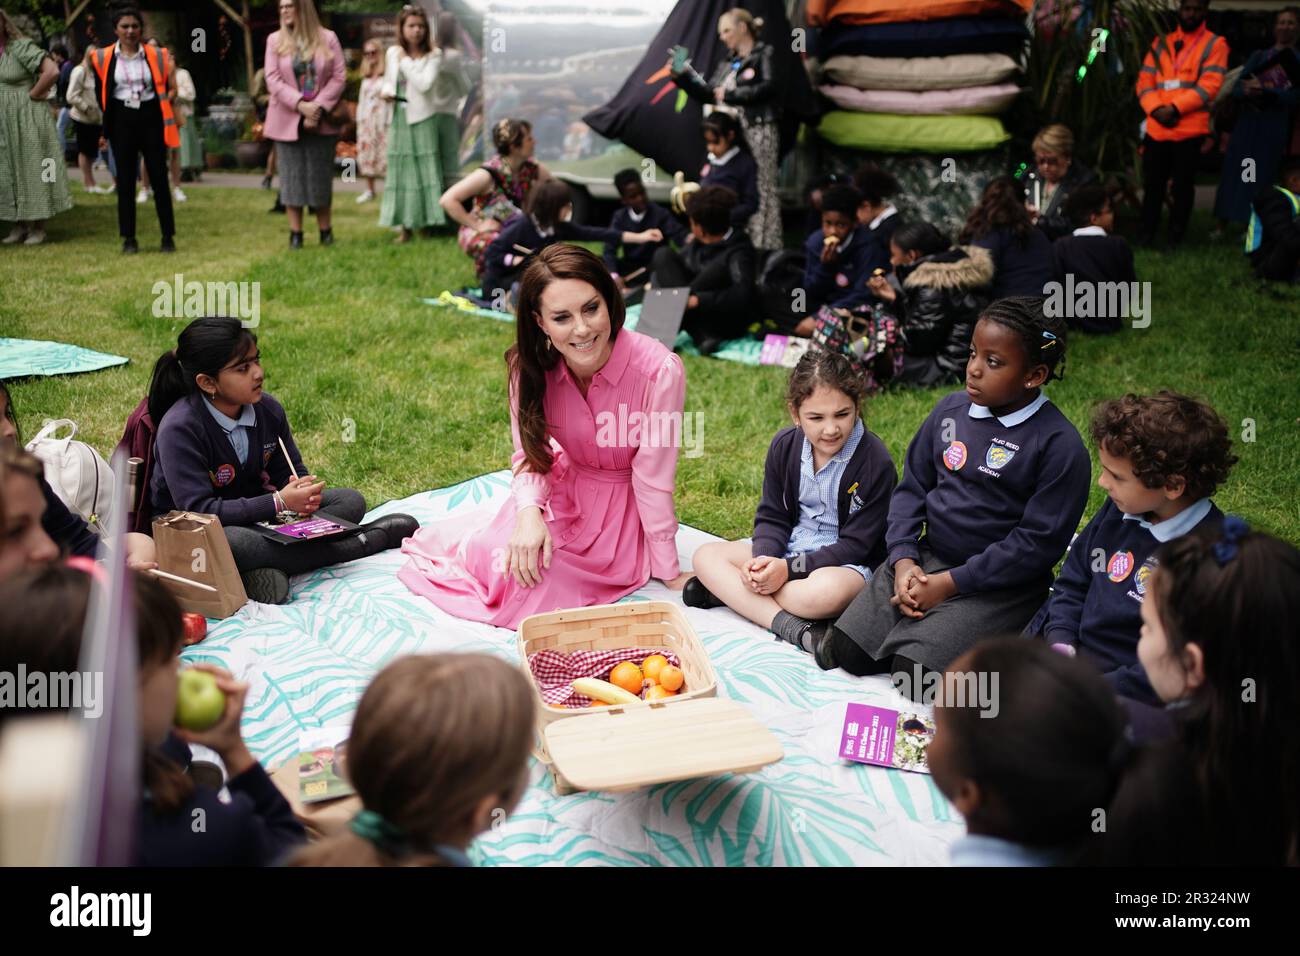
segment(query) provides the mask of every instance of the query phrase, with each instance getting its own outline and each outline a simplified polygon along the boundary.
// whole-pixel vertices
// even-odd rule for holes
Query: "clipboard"
[[[359,525],[324,511],[318,511],[309,516],[296,516],[292,521],[282,522],[277,519],[254,523],[250,527],[269,540],[281,545],[289,546],[308,541],[316,541],[334,539],[353,533],[359,529]]]
[[[674,346],[681,327],[691,291],[689,287],[652,288],[645,293],[636,331],[655,339],[671,350]]]

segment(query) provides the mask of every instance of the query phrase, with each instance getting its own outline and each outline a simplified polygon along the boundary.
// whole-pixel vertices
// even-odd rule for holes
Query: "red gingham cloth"
[[[639,665],[645,658],[657,653],[662,655],[674,666],[681,666],[677,654],[663,649],[629,647],[605,651],[589,651],[563,652],[549,649],[532,654],[528,659],[529,668],[539,687],[543,700],[550,706],[579,708],[590,706],[591,698],[572,691],[572,680],[589,677],[607,680],[614,667],[623,661],[634,661]]]

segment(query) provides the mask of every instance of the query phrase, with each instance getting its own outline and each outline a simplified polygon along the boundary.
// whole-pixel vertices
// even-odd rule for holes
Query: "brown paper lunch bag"
[[[248,599],[229,544],[217,515],[181,511],[172,511],[155,519],[152,527],[159,570],[216,588],[216,593],[165,578],[158,578],[177,599],[185,611],[202,614],[207,618],[222,619],[231,616],[247,603]]]

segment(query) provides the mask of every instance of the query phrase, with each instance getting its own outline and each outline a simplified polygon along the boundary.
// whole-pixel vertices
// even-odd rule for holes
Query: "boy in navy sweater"
[[[1077,188],[1066,201],[1066,213],[1076,227],[1071,235],[1058,238],[1051,244],[1055,278],[1063,287],[1072,288],[1087,283],[1094,285],[1119,282],[1128,283],[1137,281],[1131,249],[1123,238],[1109,234],[1114,226],[1114,214],[1110,197],[1103,187],[1095,183]],[[1075,318],[1072,314],[1068,318],[1070,326],[1086,332],[1105,333],[1120,331],[1126,315],[1093,315]],[[1104,302],[1108,297],[1097,295],[1097,302]]]
[[[866,163],[854,173],[853,182],[860,195],[860,203],[857,213],[858,222],[867,228],[873,246],[870,259],[866,265],[868,278],[877,267],[891,272],[890,240],[901,221],[898,210],[890,200],[901,192],[901,186],[893,175],[872,163]]]
[[[824,668],[839,666],[856,675],[903,672],[902,690],[917,700],[930,683],[924,672],[939,672],[986,635],[1020,631],[1044,601],[1054,566],[1068,544],[1086,504],[1090,474],[1088,454],[1075,427],[1040,391],[1064,358],[1066,329],[1062,320],[1045,316],[1041,297],[1012,297],[990,304],[975,327],[966,375],[967,387],[940,400],[909,445],[902,479],[891,501],[886,542],[888,556],[866,588],[815,645],[818,663]]]
[[[621,238],[605,240],[602,258],[621,289],[627,289],[625,278],[642,270],[630,280],[635,287],[643,286],[649,281],[652,260],[655,252],[673,242],[680,246],[685,244],[688,232],[685,226],[663,206],[649,202],[644,185],[637,171],[631,168],[622,170],[615,175],[614,182],[623,205],[613,214],[609,228],[620,233],[658,229],[664,238],[658,242],[624,245]]]
[[[867,227],[858,224],[856,217],[861,198],[855,188],[845,185],[835,185],[825,191],[822,200],[822,227],[809,235],[804,245],[805,261],[804,283],[807,310],[812,313],[824,305],[849,308],[866,303],[872,297],[865,284],[872,268],[879,265],[876,246]],[[811,335],[812,319],[806,319],[810,327],[796,329],[796,334]]]
[[[1164,391],[1152,396],[1129,395],[1101,404],[1094,415],[1091,431],[1102,465],[1098,483],[1110,497],[1075,540],[1044,610],[1027,630],[1097,666],[1120,696],[1151,705],[1160,705],[1136,653],[1141,627],[1140,613],[1159,545],[1197,529],[1221,526],[1224,516],[1209,498],[1237,459],[1231,453],[1226,423],[1210,406],[1187,396]]]

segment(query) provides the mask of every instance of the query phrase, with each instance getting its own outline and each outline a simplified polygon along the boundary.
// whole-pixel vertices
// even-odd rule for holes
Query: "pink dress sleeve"
[[[649,543],[651,571],[652,576],[661,580],[672,580],[680,571],[675,538],[678,526],[674,503],[675,479],[679,448],[669,442],[665,448],[649,443],[638,448],[632,460],[632,487],[641,523]],[[656,421],[656,413],[681,416],[684,407],[685,387],[684,367],[678,355],[669,354],[650,387],[644,412],[648,421]]]
[[[551,489],[549,476],[537,474],[529,470],[522,446],[518,416],[518,407],[515,382],[512,380],[509,391],[509,401],[512,439],[514,451],[511,457],[512,478],[511,491],[516,503],[516,511],[521,510],[526,507],[535,506],[542,509],[544,518],[550,516],[549,501]]]

